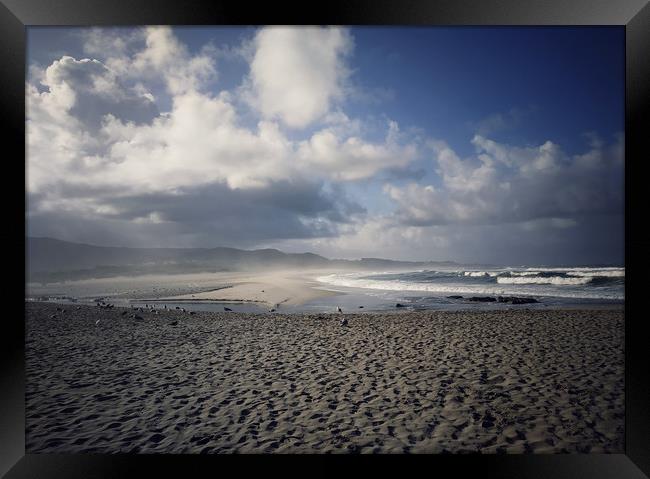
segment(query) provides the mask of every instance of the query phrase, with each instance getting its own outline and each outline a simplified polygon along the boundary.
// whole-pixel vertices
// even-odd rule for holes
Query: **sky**
[[[289,252],[313,252],[332,258],[374,257],[510,265],[554,265],[623,264],[624,251],[624,31],[622,27],[163,27],[130,28],[28,27],[26,98],[27,235],[109,246],[277,248]]]

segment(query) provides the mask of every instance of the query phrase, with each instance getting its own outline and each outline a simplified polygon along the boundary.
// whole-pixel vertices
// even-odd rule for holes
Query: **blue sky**
[[[505,263],[621,263],[623,255],[623,233],[624,29],[617,27],[378,28],[236,28],[106,29],[30,27],[28,31],[28,226],[31,234],[91,243],[158,246],[271,246],[290,251],[312,251],[334,257],[374,256]],[[214,206],[217,197],[221,202],[239,201],[238,219]],[[271,198],[261,218],[254,215],[260,197]],[[274,204],[289,189],[297,194]],[[229,221],[229,234],[218,227]],[[191,135],[205,127],[200,138]]]

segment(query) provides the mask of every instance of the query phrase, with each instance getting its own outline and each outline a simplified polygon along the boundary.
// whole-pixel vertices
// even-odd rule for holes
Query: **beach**
[[[622,310],[550,310],[437,311],[328,314],[260,314],[137,310],[119,307],[103,309],[96,306],[26,302],[26,453],[291,453],[623,453],[624,436],[624,314]],[[338,324],[345,317],[349,326]]]
[[[228,303],[246,302],[259,303],[267,307],[278,305],[300,305],[316,299],[335,295],[336,293],[318,287],[323,286],[311,278],[315,272],[308,274],[295,271],[275,271],[264,273],[223,273],[213,275],[227,287],[200,292],[154,298],[165,301],[214,301]]]

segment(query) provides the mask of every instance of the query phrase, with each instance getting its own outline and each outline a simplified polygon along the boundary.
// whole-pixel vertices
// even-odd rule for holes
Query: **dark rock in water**
[[[496,302],[496,298],[492,297],[478,297],[474,296],[476,297],[470,297],[469,299],[470,301],[481,302]]]
[[[127,311],[123,311],[121,314],[121,316],[125,316],[127,313]]]
[[[363,309],[365,307],[363,306],[359,306],[359,309]]]
[[[270,309],[269,312],[273,312],[277,311],[273,308],[274,309]]]
[[[193,311],[190,311],[189,313],[190,315],[194,315],[197,314]]]
[[[180,310],[180,307],[178,306],[175,307],[176,310]]]
[[[224,307],[224,311],[232,311],[232,309],[227,307]]]
[[[406,307],[406,306],[399,303],[398,303],[394,306],[397,308],[402,308]]]
[[[447,296],[448,299],[463,299],[463,296],[457,295],[450,295],[452,296]]]
[[[515,297],[511,300],[512,304],[521,304],[538,303],[538,301],[534,298],[527,298]]]
[[[534,298],[521,297],[509,296],[499,296],[496,300],[501,303],[522,304],[537,303],[539,302]]]

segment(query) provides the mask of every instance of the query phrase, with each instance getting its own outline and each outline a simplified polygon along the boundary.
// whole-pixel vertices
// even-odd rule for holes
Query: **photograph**
[[[501,454],[557,455],[626,454],[626,163],[626,26],[409,26],[153,25],[25,27],[25,454]]]

